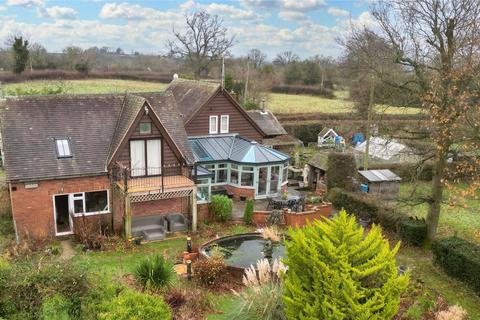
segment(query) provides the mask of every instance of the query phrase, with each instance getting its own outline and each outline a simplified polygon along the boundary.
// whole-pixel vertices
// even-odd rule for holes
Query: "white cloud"
[[[66,7],[52,6],[54,7],[47,8],[43,8],[39,9],[39,12],[42,17],[46,17],[56,19],[73,19],[77,16],[77,11],[72,8]]]
[[[180,15],[171,11],[162,11],[151,8],[145,7],[135,4],[130,4],[125,2],[120,4],[112,3],[105,3],[100,12],[100,17],[106,19],[116,19],[139,20],[143,20],[168,19],[169,21],[180,17]]]
[[[341,17],[348,17],[350,14],[350,12],[346,10],[338,8],[333,7],[329,7],[327,11],[328,13],[334,16]]]
[[[257,19],[261,17],[261,15],[256,13],[254,10],[246,10],[234,7],[234,6],[224,4],[212,3],[202,7],[209,13],[213,14],[217,14],[221,16],[229,16],[230,18],[237,19],[248,20]]]
[[[0,6],[0,12],[6,11],[8,9],[4,6]]]
[[[13,6],[32,7],[42,7],[45,5],[45,1],[43,0],[6,0],[6,5],[9,6]]]
[[[309,11],[318,9],[322,8],[326,6],[325,0],[242,0],[242,4],[246,6],[254,7],[271,8],[284,9],[300,11]]]
[[[280,11],[278,14],[278,15],[281,19],[286,21],[297,22],[306,21],[308,20],[308,16],[305,14],[301,12],[291,11]]]

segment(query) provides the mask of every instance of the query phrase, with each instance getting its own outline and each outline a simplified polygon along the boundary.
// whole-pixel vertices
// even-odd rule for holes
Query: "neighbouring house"
[[[386,169],[382,170],[358,170],[361,183],[367,186],[366,190],[369,194],[373,194],[387,200],[393,200],[397,198],[400,190],[400,183],[402,179],[397,175],[390,170]]]
[[[266,136],[260,124],[253,120],[221,86],[214,83],[175,79],[163,93],[64,95],[13,97],[2,100],[2,132],[6,177],[9,186],[14,224],[18,240],[23,237],[42,238],[87,232],[100,227],[130,236],[135,228],[135,234],[145,234],[147,239],[161,239],[160,230],[169,228],[162,218],[178,212],[187,218],[190,230],[195,230],[198,221],[207,214],[212,188],[223,188],[235,197],[261,198],[278,194],[286,185],[286,172],[289,156],[260,144]]]
[[[319,147],[326,146],[333,146],[336,142],[336,138],[340,136],[331,128],[324,127],[319,133],[318,136],[318,145]]]
[[[272,112],[268,110],[264,109],[258,110],[251,110],[247,112],[253,120],[260,126],[266,135],[263,139],[263,144],[274,149],[287,153],[294,151],[298,147],[303,146],[303,142],[297,138],[289,135]]]

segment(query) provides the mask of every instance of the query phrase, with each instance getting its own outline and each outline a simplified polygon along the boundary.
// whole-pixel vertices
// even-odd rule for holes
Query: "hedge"
[[[338,188],[329,189],[328,196],[329,201],[338,209],[344,208],[349,213],[361,218],[370,218],[372,222],[381,225],[385,230],[396,233],[405,243],[417,246],[421,246],[425,240],[427,231],[425,220],[422,219],[412,218],[406,214],[397,210],[393,207],[386,204],[375,197],[365,194],[347,192]]]
[[[454,236],[452,237],[437,239],[432,245],[432,249],[434,260],[447,274],[460,280],[470,285],[479,296],[480,294],[480,246],[477,245],[460,238]]]
[[[332,90],[328,89],[322,89],[318,87],[309,86],[289,85],[278,85],[271,88],[271,92],[275,93],[296,94],[302,94],[320,96],[331,99],[336,99],[335,95]]]
[[[352,153],[340,152],[329,152],[327,160],[327,165],[326,178],[327,189],[335,188],[336,187],[344,189],[350,191],[354,191],[354,180],[357,174],[357,167],[354,155]]]

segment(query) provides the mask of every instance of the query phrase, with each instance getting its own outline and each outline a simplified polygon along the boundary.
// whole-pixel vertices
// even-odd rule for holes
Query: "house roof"
[[[397,175],[390,170],[386,169],[382,169],[384,170],[362,170],[358,171],[360,175],[370,182],[384,182],[397,181],[401,181],[402,179]]]
[[[252,141],[242,138],[237,135],[225,135],[221,136],[212,136],[192,137],[188,139],[190,143],[195,157],[198,162],[207,162],[230,161],[249,164],[278,163],[284,162],[288,160],[289,156],[283,153]]]
[[[2,113],[2,131],[4,154],[4,162],[7,180],[29,180],[53,178],[63,176],[93,175],[106,172],[106,161],[117,120],[124,101],[124,95],[58,95],[54,96],[31,96],[20,98],[6,98]],[[68,138],[70,141],[73,158],[57,158],[54,138]]]
[[[107,165],[145,103],[149,104],[165,129],[168,136],[188,163],[193,163],[194,159],[182,121],[176,108],[175,101],[171,93],[144,93],[146,94],[108,95],[71,95],[31,96],[19,98],[9,98],[4,101],[5,106],[2,111],[2,131],[7,180],[36,180],[63,177],[103,174],[107,172]],[[74,156],[70,158],[57,158],[54,138],[68,138]]]
[[[316,168],[322,169],[322,170],[326,171],[328,168],[328,153],[320,152],[316,152],[308,162],[308,164]]]
[[[267,110],[263,111],[264,110],[252,110],[247,112],[249,115],[264,132],[268,136],[286,135],[287,133],[286,131],[280,123],[273,113]]]
[[[205,81],[189,80],[178,78],[170,83],[166,90],[172,92],[176,101],[178,109],[183,119],[184,123],[188,122],[191,118],[212,96],[216,91],[220,89],[220,84],[216,82]]]

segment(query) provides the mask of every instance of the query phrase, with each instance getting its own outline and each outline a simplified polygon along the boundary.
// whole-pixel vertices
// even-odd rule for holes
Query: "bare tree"
[[[291,51],[284,51],[286,52],[279,53],[274,60],[273,63],[277,65],[284,66],[288,65],[294,62],[296,62],[300,60],[299,56],[294,53]]]
[[[247,57],[249,60],[254,69],[258,69],[264,65],[265,61],[267,56],[261,50],[254,48],[255,49],[251,49],[247,55]]]
[[[202,10],[186,16],[186,29],[181,31],[173,30],[174,39],[169,41],[168,45],[171,55],[186,59],[187,64],[193,69],[194,75],[197,80],[204,73],[208,73],[212,61],[218,59],[223,55],[227,54],[229,49],[234,45],[234,37],[227,36],[227,29],[223,25],[223,19],[216,15],[211,15]]]
[[[415,75],[414,81],[421,91],[423,98],[423,105],[429,115],[430,136],[434,145],[432,154],[428,158],[435,163],[430,195],[425,198],[429,205],[427,220],[428,233],[427,241],[431,242],[436,235],[443,198],[443,192],[447,182],[449,168],[448,161],[453,150],[459,148],[472,155],[472,162],[467,166],[463,166],[461,170],[472,170],[472,190],[479,187],[478,177],[480,161],[477,153],[480,139],[478,128],[480,124],[478,82],[480,71],[480,7],[477,0],[393,0],[377,3],[373,9],[373,14],[380,25],[382,38],[393,48],[396,62]]]

